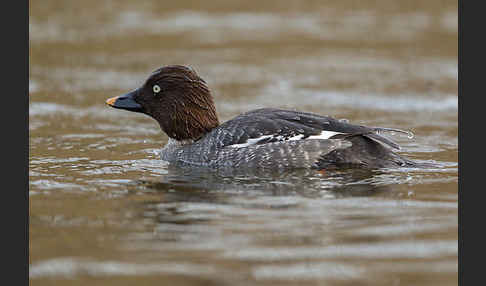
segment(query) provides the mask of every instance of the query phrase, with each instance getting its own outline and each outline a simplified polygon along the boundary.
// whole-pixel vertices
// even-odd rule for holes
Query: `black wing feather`
[[[385,144],[398,150],[400,145],[376,133],[386,129],[378,127],[369,127],[347,123],[327,116],[323,116],[310,113],[286,110],[267,108],[262,108],[245,113],[223,123],[219,128],[215,128],[212,132],[212,136],[208,136],[215,140],[215,147],[219,148],[232,145],[245,143],[250,139],[258,138],[267,135],[275,135],[275,137],[269,138],[265,138],[256,144],[260,144],[281,141],[300,134],[305,138],[313,135],[317,135],[324,131],[330,131],[353,135],[362,135]]]

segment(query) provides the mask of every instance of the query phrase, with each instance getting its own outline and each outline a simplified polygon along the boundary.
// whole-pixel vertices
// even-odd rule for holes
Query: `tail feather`
[[[400,150],[400,146],[398,144],[391,140],[383,136],[379,135],[375,133],[366,133],[368,134],[363,134],[367,137],[375,140],[385,144],[395,149]]]
[[[391,135],[395,135],[395,133],[403,134],[407,136],[411,140],[414,136],[415,135],[411,132],[398,129],[391,128],[375,127],[373,129],[374,133],[366,134],[367,137],[371,138],[386,144],[395,149],[400,150],[400,146],[398,144],[382,135],[388,133]]]

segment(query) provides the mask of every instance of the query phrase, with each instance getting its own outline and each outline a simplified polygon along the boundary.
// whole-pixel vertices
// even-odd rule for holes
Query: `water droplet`
[[[376,128],[375,131],[376,134],[381,135],[387,135],[387,134],[392,136],[399,135],[406,135],[407,138],[410,139],[414,138],[414,134],[410,131],[406,131],[398,129],[388,128]]]

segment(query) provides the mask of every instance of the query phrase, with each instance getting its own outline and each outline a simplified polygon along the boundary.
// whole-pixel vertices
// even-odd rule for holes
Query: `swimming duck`
[[[379,127],[370,127],[352,124],[348,122],[312,113],[271,108],[262,108],[246,112],[220,124],[210,90],[206,82],[190,67],[179,65],[171,65],[156,69],[140,87],[123,95],[107,99],[106,103],[112,107],[145,114],[156,120],[169,139],[167,144],[161,150],[161,159],[174,165],[206,167],[216,169],[222,168],[285,169],[310,168],[320,170],[349,167],[356,168],[413,167],[416,163],[397,154],[393,149],[398,150],[400,146],[380,134],[387,131],[406,132],[401,130]]]

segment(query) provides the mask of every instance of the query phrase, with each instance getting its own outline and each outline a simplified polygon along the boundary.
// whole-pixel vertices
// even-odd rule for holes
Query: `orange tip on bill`
[[[113,106],[118,97],[118,96],[114,97],[113,97],[106,100],[106,103],[111,106]]]

